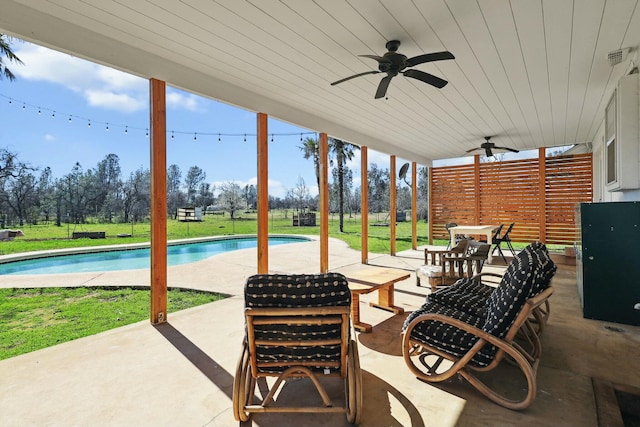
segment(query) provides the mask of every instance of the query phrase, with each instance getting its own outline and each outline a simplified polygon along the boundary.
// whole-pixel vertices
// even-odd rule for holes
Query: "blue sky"
[[[125,73],[42,47],[13,39],[12,48],[25,65],[9,64],[16,77],[17,81],[0,80],[0,112],[3,122],[0,132],[0,147],[16,152],[20,160],[40,168],[51,166],[54,177],[60,177],[70,172],[75,163],[79,162],[85,170],[93,168],[109,153],[119,155],[124,180],[134,169],[149,167],[149,141],[146,135],[149,121],[148,81]],[[184,177],[191,166],[197,165],[206,172],[207,181],[214,185],[233,180],[243,185],[256,183],[256,113],[167,87],[167,166],[174,163],[181,167]],[[269,193],[283,198],[287,190],[295,187],[299,177],[303,178],[312,195],[317,195],[317,190],[312,161],[304,159],[300,150],[301,138],[316,137],[315,130],[304,129],[270,118],[268,128],[274,139],[269,145]],[[384,168],[389,168],[389,156],[369,149],[369,162]],[[349,166],[354,170],[354,185],[359,186],[359,154]],[[398,168],[405,160],[397,159]]]

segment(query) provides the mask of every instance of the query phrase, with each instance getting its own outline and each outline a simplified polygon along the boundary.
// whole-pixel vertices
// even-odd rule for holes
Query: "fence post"
[[[545,147],[540,147],[538,156],[539,166],[539,236],[539,240],[544,243],[546,242],[546,151]]]

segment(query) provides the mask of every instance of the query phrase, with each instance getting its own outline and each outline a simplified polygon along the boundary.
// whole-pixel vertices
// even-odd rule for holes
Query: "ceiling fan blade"
[[[365,72],[353,75],[331,83],[331,85],[336,85],[338,84],[354,78],[366,75],[373,74],[377,74],[381,72],[379,71],[368,71],[366,72]]]
[[[376,55],[357,55],[360,57],[364,57],[376,60],[379,63],[391,63],[391,61],[389,58],[383,57]]]
[[[507,147],[495,146],[493,147],[497,149],[505,150],[517,153],[519,152],[519,150]]]
[[[428,62],[444,60],[455,59],[455,56],[451,53],[447,51],[441,51],[443,52],[438,52],[420,55],[407,59],[406,64],[409,67]]]
[[[493,156],[493,155],[492,151],[490,147],[486,147],[485,149],[485,153],[487,157],[489,157]]]
[[[479,147],[475,147],[477,148],[473,148],[465,151],[467,152],[465,153],[470,153],[474,151],[480,150],[481,148]]]
[[[442,88],[448,84],[447,81],[428,73],[418,70],[412,69],[402,72],[406,77],[410,77],[424,82],[432,85],[438,88]]]
[[[375,99],[377,99],[381,98],[385,96],[390,82],[393,76],[389,75],[385,76],[380,82],[375,95]]]

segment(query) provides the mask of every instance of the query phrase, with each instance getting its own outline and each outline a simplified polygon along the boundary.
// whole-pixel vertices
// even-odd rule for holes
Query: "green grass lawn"
[[[91,288],[0,289],[0,360],[8,358],[136,322],[149,318],[149,290],[126,288]],[[168,290],[168,312],[170,313],[222,299],[223,295],[207,292],[173,289]]]
[[[71,224],[58,227],[52,224],[44,225],[25,225],[20,227],[26,235],[9,242],[0,242],[0,255],[23,252],[86,246],[94,246],[131,243],[150,242],[150,222],[132,224],[102,224],[94,223],[78,225]],[[199,237],[257,233],[257,216],[255,212],[240,213],[240,218],[233,220],[228,215],[205,215],[202,222],[181,222],[169,219],[167,226],[167,240]],[[342,240],[355,250],[361,250],[361,216],[345,214],[343,234],[339,230],[338,214],[330,214],[329,219],[329,235]],[[292,211],[272,211],[269,215],[269,234],[300,234],[319,235],[319,226],[308,226],[300,227],[292,225]],[[388,226],[375,226],[388,220],[385,214],[372,214],[369,218],[369,252],[390,253],[390,230]],[[397,222],[396,239],[396,247],[398,251],[409,249],[411,245],[411,222]],[[74,231],[105,231],[107,239],[69,239]],[[418,245],[425,245],[428,241],[428,224],[420,220],[417,225]],[[444,239],[433,243],[447,245]],[[120,234],[132,235],[130,237],[116,237]]]

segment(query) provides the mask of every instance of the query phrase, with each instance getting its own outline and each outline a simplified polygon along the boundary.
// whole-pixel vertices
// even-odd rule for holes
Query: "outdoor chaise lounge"
[[[351,296],[346,278],[338,272],[314,275],[255,275],[248,278],[245,287],[245,302],[246,334],[235,376],[233,396],[234,415],[238,421],[247,421],[253,413],[276,412],[344,412],[350,423],[357,424],[361,413],[362,397],[362,383],[357,346],[350,322],[350,308]],[[275,399],[276,394],[286,380],[301,378],[312,381],[322,400],[323,406],[296,406]],[[320,380],[332,377],[344,381],[345,397],[344,406],[334,405]],[[262,401],[256,402],[256,387],[259,382]],[[266,383],[269,378],[272,384]]]
[[[538,242],[528,246],[516,256],[505,272],[497,288],[486,286],[480,282],[481,276],[459,281],[453,286],[429,295],[425,304],[406,318],[403,330],[403,356],[408,367],[418,378],[427,382],[441,382],[457,374],[464,378],[489,399],[509,409],[525,409],[534,401],[536,393],[536,373],[541,354],[539,335],[546,318],[541,310],[553,292],[550,282],[557,269],[543,244]],[[504,396],[481,381],[473,372],[488,372],[497,367],[505,359],[518,367],[526,380],[526,389],[523,397],[515,398]]]

